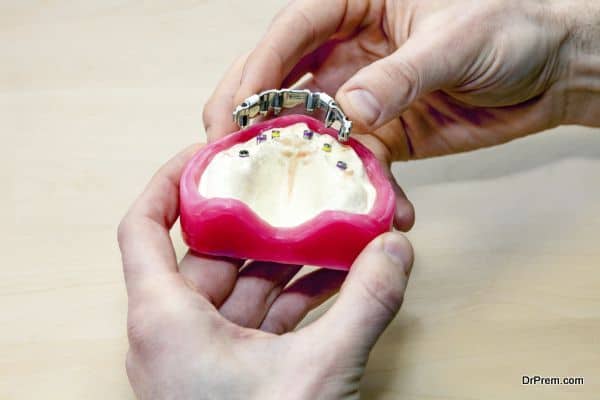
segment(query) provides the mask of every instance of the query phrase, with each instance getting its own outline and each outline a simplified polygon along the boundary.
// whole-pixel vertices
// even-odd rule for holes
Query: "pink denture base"
[[[377,159],[364,145],[352,138],[346,143],[353,148],[364,164],[367,174],[376,191],[376,197],[372,208],[368,214],[356,214],[339,211],[324,211],[314,218],[295,227],[274,227],[262,219],[242,201],[230,198],[206,198],[199,194],[199,181],[205,169],[216,154],[237,144],[248,140],[264,131],[281,128],[298,123],[305,123],[316,133],[330,135],[337,138],[337,133],[334,129],[325,127],[322,122],[304,115],[292,115],[272,119],[231,134],[202,148],[190,161],[185,169],[180,182],[180,217],[184,240],[194,251],[210,255],[277,262],[288,264],[313,265],[327,268],[347,270],[364,247],[377,236],[390,230],[395,208],[395,197],[390,183]]]

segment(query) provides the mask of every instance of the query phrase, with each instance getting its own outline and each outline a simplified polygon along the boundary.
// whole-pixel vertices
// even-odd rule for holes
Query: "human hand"
[[[325,4],[320,0],[298,0],[291,3],[276,16],[264,37],[251,53],[237,61],[223,79],[205,108],[204,119],[209,138],[215,138],[234,130],[229,112],[247,96],[268,88],[290,86],[307,73],[313,74],[306,87],[332,93],[360,131],[372,133],[371,143],[385,161],[427,157],[464,151],[497,144],[564,123],[600,124],[597,110],[600,88],[600,17],[600,7],[589,0],[565,1],[513,0],[336,0]],[[590,103],[590,91],[595,91],[595,108]]]
[[[314,399],[358,398],[358,386],[370,351],[381,333],[396,314],[401,305],[413,257],[410,243],[400,233],[387,233],[372,241],[358,257],[349,273],[323,269],[312,272],[287,285],[301,267],[258,262],[252,262],[242,267],[243,261],[202,256],[189,251],[178,264],[169,232],[178,215],[178,184],[183,168],[197,147],[184,151],[164,166],[155,176],[120,224],[118,234],[128,295],[128,333],[130,348],[127,357],[127,372],[135,394],[142,399]],[[295,331],[295,327],[306,314],[335,293],[343,283],[339,297],[327,312],[314,323]]]

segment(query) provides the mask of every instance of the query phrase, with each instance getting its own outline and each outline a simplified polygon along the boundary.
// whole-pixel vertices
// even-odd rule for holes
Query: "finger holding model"
[[[562,124],[599,125],[598,117],[600,70],[600,7],[593,1],[541,1],[456,0],[447,2],[406,0],[384,1],[338,0],[325,7],[318,0],[300,0],[293,2],[279,13],[255,49],[238,60],[225,76],[205,108],[205,123],[209,138],[213,139],[236,130],[227,112],[251,95],[267,89],[292,86],[298,79],[309,73],[312,77],[303,86],[332,94],[355,126],[355,131],[369,133],[372,146],[386,149],[385,157],[391,161],[427,157],[465,151],[501,143]]]

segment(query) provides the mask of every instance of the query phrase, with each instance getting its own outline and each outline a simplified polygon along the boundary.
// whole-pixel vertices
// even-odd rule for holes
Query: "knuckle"
[[[149,333],[152,329],[152,324],[149,320],[149,313],[146,312],[146,307],[139,305],[130,306],[127,319],[127,334],[130,345],[134,350],[141,350],[148,341]]]
[[[367,295],[373,299],[381,308],[387,317],[393,317],[398,312],[403,300],[403,291],[398,289],[398,285],[389,285],[390,277],[386,276],[380,276],[376,278],[372,277],[369,279],[361,279],[360,281],[363,288],[367,293]]]
[[[148,332],[143,323],[139,321],[128,321],[127,326],[127,335],[130,347],[134,351],[144,353],[147,347],[149,337],[147,333]]]
[[[388,232],[381,238],[384,240],[392,240],[397,242],[397,246],[403,250],[403,253],[412,255],[414,254],[414,250],[412,245],[408,238],[403,234],[395,232]]]
[[[314,24],[313,19],[309,16],[310,12],[301,7],[298,7],[296,13],[306,28],[307,35],[305,39],[307,43],[315,43],[317,39],[317,30]]]
[[[136,290],[136,296],[129,299],[127,318],[127,334],[131,348],[137,353],[148,355],[155,354],[168,344],[164,340],[172,333],[173,327],[186,325],[188,318],[183,310],[189,305],[174,292],[164,290],[163,282],[156,282],[156,279],[148,280],[139,280]],[[152,301],[152,299],[168,299],[158,302]]]
[[[401,304],[403,300],[403,295],[401,292],[387,288],[376,293],[375,290],[377,289],[370,289],[372,292],[372,297],[380,304],[382,308],[389,317],[395,316],[398,312]]]
[[[392,62],[386,62],[382,63],[382,71],[387,82],[385,83],[387,87],[393,87],[399,91],[400,97],[408,102],[413,102],[420,90],[421,80],[418,70],[408,61],[403,59],[399,59]]]
[[[143,355],[147,357],[159,352],[156,350],[160,348],[164,330],[165,321],[169,320],[169,316],[163,314],[140,302],[130,305],[127,320],[127,334],[129,343],[131,350],[137,354]]]
[[[123,245],[130,236],[132,228],[132,225],[129,216],[125,216],[120,222],[117,228],[117,238],[119,245]]]
[[[202,114],[203,122],[205,126],[210,125],[211,121],[211,117],[214,113],[214,102],[215,104],[214,97],[214,93],[208,100],[205,104]]]

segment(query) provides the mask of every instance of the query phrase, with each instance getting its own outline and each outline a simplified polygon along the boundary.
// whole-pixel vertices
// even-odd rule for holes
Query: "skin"
[[[294,86],[302,76],[311,75],[298,86],[336,94],[336,99],[357,126],[355,137],[364,142],[388,169],[393,161],[429,157],[471,150],[501,143],[565,123],[600,126],[600,7],[596,0],[370,0],[330,0],[324,8],[322,0],[297,0],[282,9],[254,50],[234,62],[205,107],[204,120],[209,141],[236,130],[229,112],[251,94],[270,88]],[[122,221],[118,232],[129,299],[128,329],[130,344],[126,367],[134,392],[141,399],[359,398],[359,383],[372,346],[400,307],[413,257],[411,246],[400,233],[388,233],[374,240],[357,259],[349,274],[321,269],[289,284],[300,267],[251,262],[242,267],[243,261],[208,258],[189,252],[178,264],[168,232],[178,215],[178,182],[183,166],[195,149],[185,151],[162,168]],[[414,222],[414,209],[396,184],[397,199],[396,227],[407,231]],[[340,297],[321,318],[300,330],[293,330],[306,314],[340,289]]]
[[[286,287],[301,267],[258,262],[250,262],[241,269],[243,261],[205,257],[189,251],[178,264],[169,232],[178,215],[178,183],[184,166],[198,147],[193,147],[176,156],[158,172],[121,222],[118,234],[128,295],[128,334],[130,345],[126,363],[128,376],[135,393],[141,399],[256,399],[358,398],[358,385],[373,345],[400,308],[413,260],[412,247],[400,233],[387,233],[372,241],[357,258],[350,273],[321,269],[299,278]],[[338,290],[343,281],[340,294],[333,306],[315,322],[297,331],[292,331],[308,311],[320,304]]]

